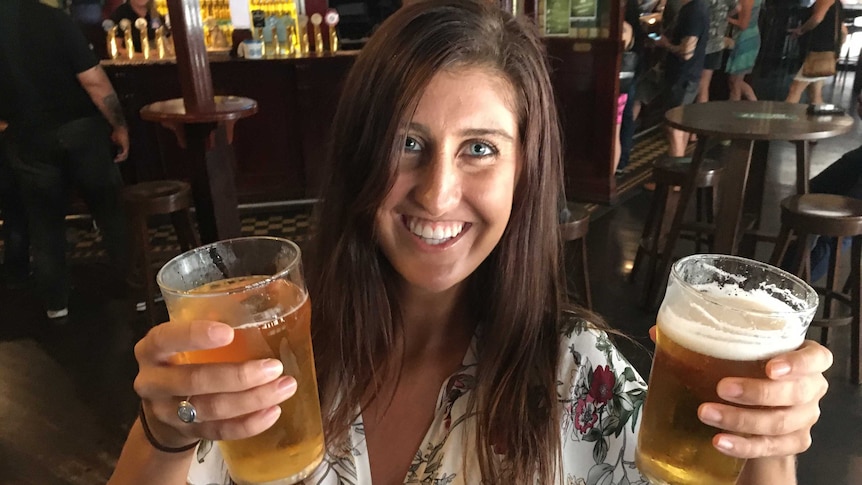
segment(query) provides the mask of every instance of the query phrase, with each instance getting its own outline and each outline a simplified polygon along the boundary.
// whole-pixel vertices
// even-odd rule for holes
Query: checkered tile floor
[[[309,235],[311,206],[285,208],[279,213],[269,212],[245,215],[241,220],[243,236],[266,235],[285,237],[301,244],[307,240]],[[655,130],[637,140],[631,156],[631,162],[618,177],[618,191],[622,193],[637,188],[650,178],[652,161],[666,152],[666,142],[662,130]],[[92,261],[105,260],[107,257],[100,243],[100,234],[87,219],[67,222],[67,239],[69,243],[69,253],[72,261]],[[156,258],[167,258],[181,251],[173,228],[169,223],[163,224],[151,223],[150,234],[151,245]],[[590,203],[586,208],[591,211],[598,206]],[[4,248],[0,240],[0,254]]]

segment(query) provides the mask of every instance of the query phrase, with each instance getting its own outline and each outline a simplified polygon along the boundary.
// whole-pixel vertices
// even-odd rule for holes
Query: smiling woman
[[[404,6],[382,25],[359,55],[344,85],[325,171],[331,176],[316,216],[317,224],[306,273],[312,305],[313,343],[327,450],[323,462],[305,482],[317,485],[431,483],[450,485],[499,484],[645,483],[633,464],[635,440],[646,386],[600,328],[595,317],[565,301],[557,207],[563,197],[560,130],[542,44],[532,25],[480,0],[428,0]],[[199,439],[240,439],[261,433],[279,417],[279,402],[296,397],[289,376],[265,374],[266,362],[192,366],[173,366],[170,356],[183,350],[221,347],[233,338],[232,330],[217,322],[168,322],[157,327],[136,346],[140,372],[136,382],[153,440],[178,451]],[[156,452],[138,423],[132,430],[111,483],[230,484],[219,449],[205,440],[194,455]],[[737,453],[757,457],[780,453],[779,465],[786,465],[803,446],[820,394],[799,392],[794,402],[745,402],[756,407],[779,406],[757,416],[756,436],[718,435],[737,444]],[[781,356],[797,369],[787,383],[792,389],[820,389],[828,351],[813,343],[799,356]],[[180,400],[193,403],[199,412],[194,423],[181,423],[176,414]],[[729,421],[755,422],[745,409],[728,405],[718,408]],[[792,431],[771,432],[763,423],[777,424],[789,408],[796,413]],[[740,483],[792,483],[792,476],[772,473],[770,479]],[[773,384],[765,378],[741,381],[749,391]]]

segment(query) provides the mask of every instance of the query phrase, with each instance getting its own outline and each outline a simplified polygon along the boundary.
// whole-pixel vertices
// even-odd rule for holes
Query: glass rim
[[[819,298],[815,289],[808,283],[799,277],[785,270],[767,263],[748,258],[730,255],[710,253],[701,253],[686,256],[676,261],[671,267],[671,276],[681,283],[683,290],[704,300],[713,305],[723,305],[726,309],[736,312],[762,316],[798,315],[817,310],[819,303]],[[681,266],[692,260],[706,258],[730,260],[750,266],[773,272],[805,289],[807,297],[802,299],[807,306],[799,310],[783,311],[764,311],[727,307],[725,302],[720,302],[708,294],[696,290],[689,282],[685,281],[680,273]]]
[[[221,240],[197,247],[173,257],[160,268],[156,276],[156,281],[161,291],[179,296],[201,298],[216,297],[240,293],[265,286],[276,280],[281,278],[297,268],[301,259],[301,250],[295,242],[285,238],[273,236],[245,236]],[[164,283],[163,276],[170,265],[190,255],[207,251],[217,246],[229,243],[250,241],[253,240],[267,240],[286,244],[295,250],[295,255],[286,267],[263,279],[238,288],[201,293],[194,292],[194,290],[182,290],[171,287]]]

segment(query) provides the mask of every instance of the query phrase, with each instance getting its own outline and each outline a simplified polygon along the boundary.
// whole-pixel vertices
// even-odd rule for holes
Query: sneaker
[[[147,302],[144,300],[137,302],[135,307],[137,312],[141,312],[146,311],[147,307]],[[154,298],[154,303],[164,302],[164,299],[161,294],[157,294]]]
[[[47,310],[46,313],[48,319],[55,320],[64,318],[68,317],[69,311],[68,313],[68,308],[64,308],[57,310]]]

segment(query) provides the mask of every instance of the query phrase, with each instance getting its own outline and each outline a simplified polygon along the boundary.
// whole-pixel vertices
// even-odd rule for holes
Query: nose
[[[430,216],[441,216],[456,208],[460,201],[462,193],[462,175],[456,165],[453,158],[438,152],[433,160],[429,160],[419,176],[415,190],[415,196],[417,201]]]

